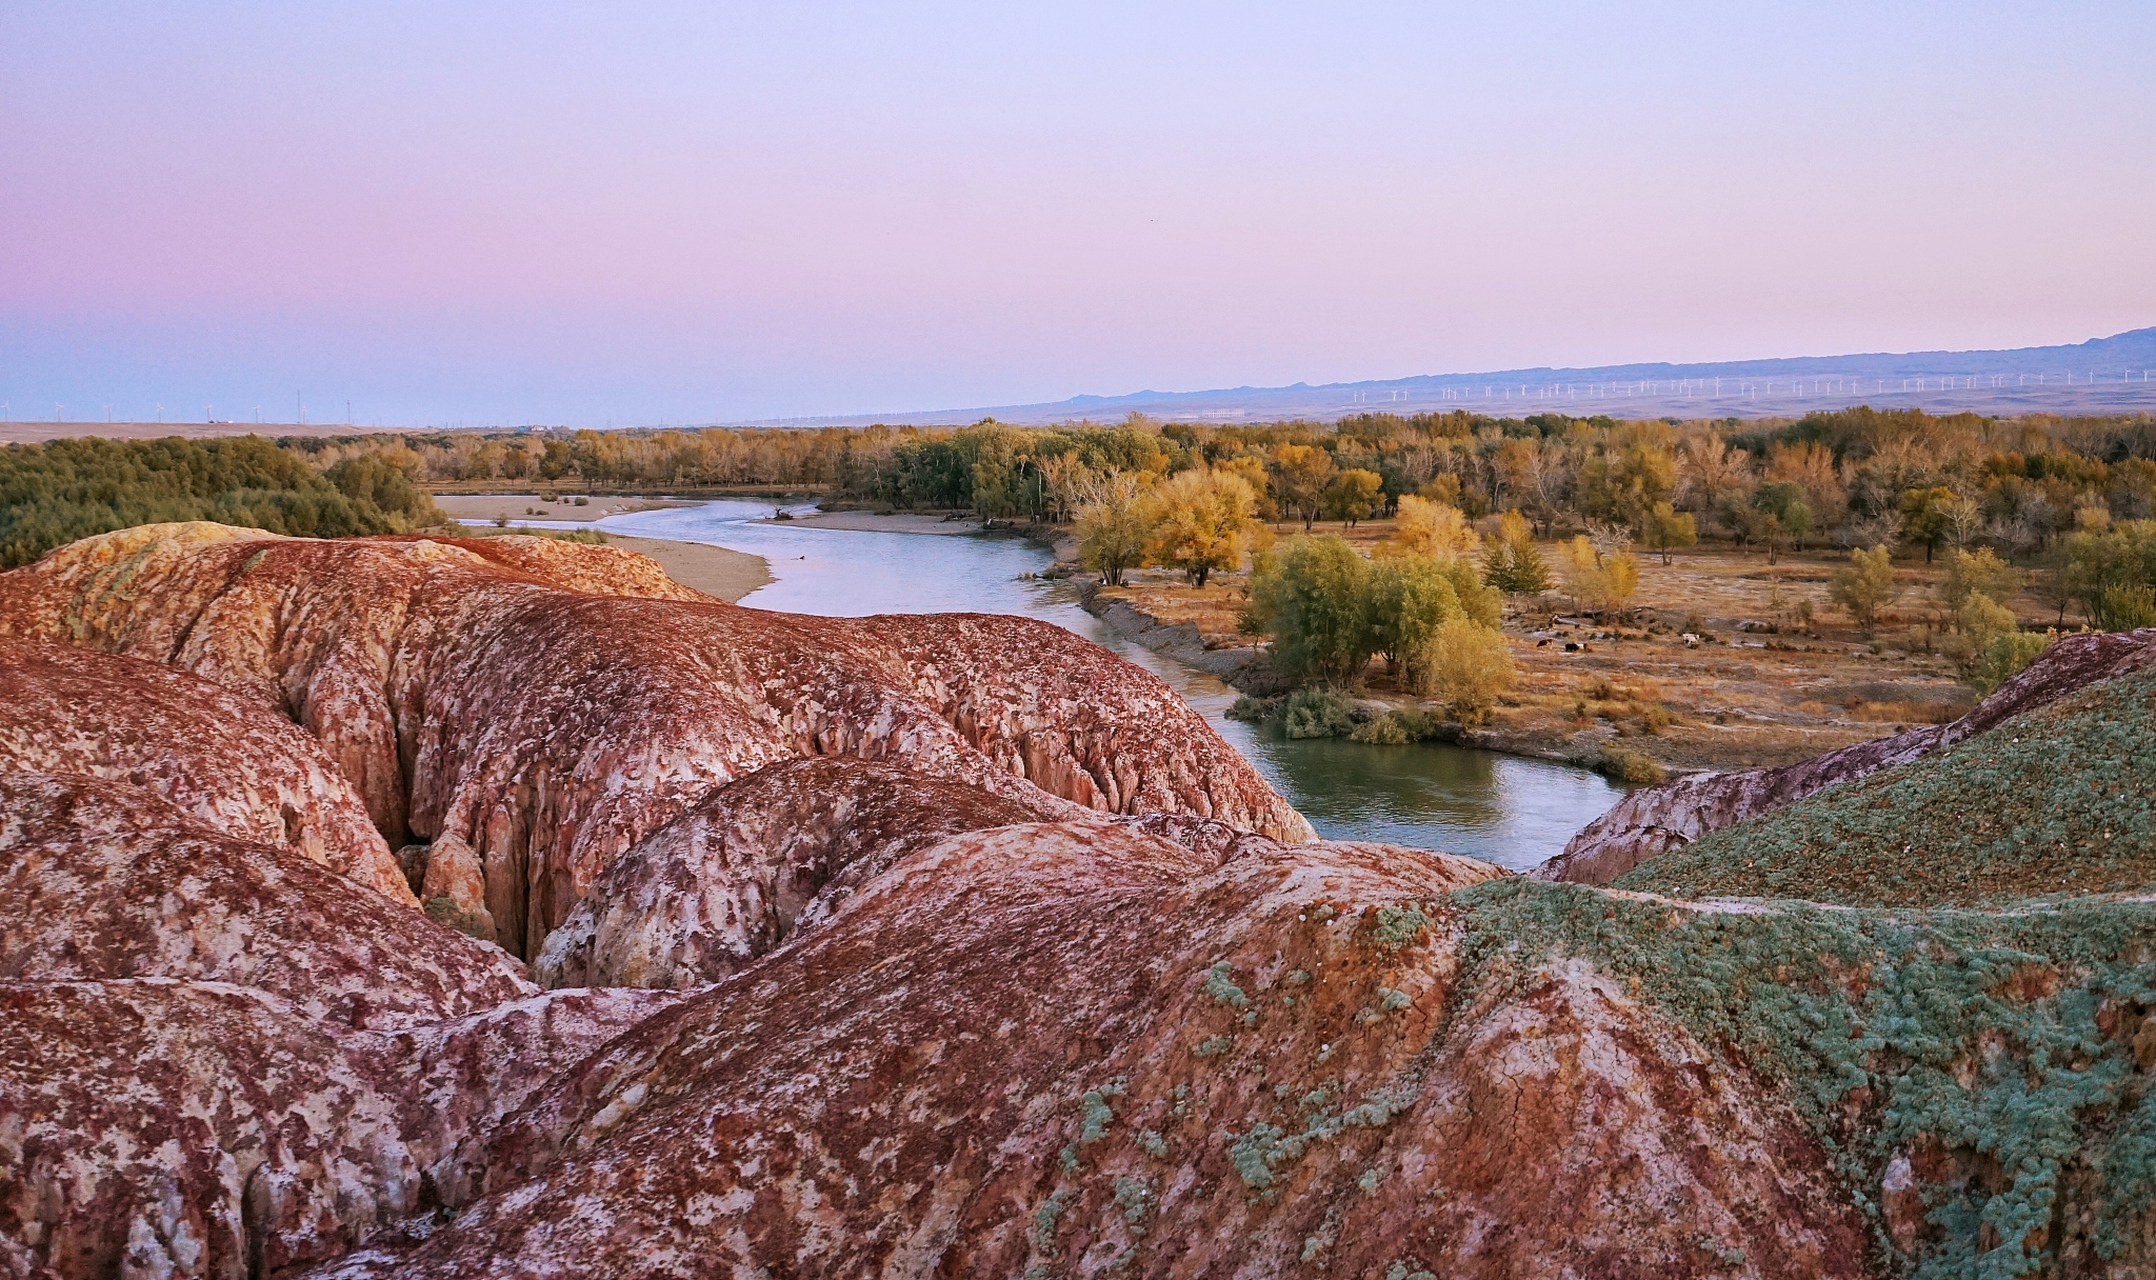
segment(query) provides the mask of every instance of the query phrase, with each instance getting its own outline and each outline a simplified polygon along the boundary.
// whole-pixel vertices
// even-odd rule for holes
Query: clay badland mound
[[[0,665],[17,694],[82,709],[77,733],[0,723],[0,1028],[0,1271],[16,1275],[914,1275],[1761,1276],[2090,1273],[2156,1264],[2156,907],[2116,895],[1936,912],[1710,903],[1525,880],[1445,854],[1310,840],[1304,824],[1158,682],[1053,629],[989,618],[798,620],[706,603],[594,548],[484,549],[428,541],[316,543],[189,525],[92,538],[0,582]],[[429,911],[361,869],[417,833],[405,860]],[[511,957],[430,914],[530,954],[541,993]]]

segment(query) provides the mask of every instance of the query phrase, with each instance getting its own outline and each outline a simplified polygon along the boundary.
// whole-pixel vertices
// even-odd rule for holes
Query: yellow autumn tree
[[[1460,511],[1455,507],[1414,495],[1404,495],[1398,500],[1396,532],[1380,551],[1418,555],[1441,561],[1454,559],[1469,554],[1479,547],[1479,538]]]
[[[1237,569],[1254,526],[1258,497],[1247,480],[1232,470],[1201,467],[1179,472],[1153,488],[1148,498],[1150,538],[1146,556],[1153,565],[1180,569],[1192,586],[1204,587],[1211,572]]]

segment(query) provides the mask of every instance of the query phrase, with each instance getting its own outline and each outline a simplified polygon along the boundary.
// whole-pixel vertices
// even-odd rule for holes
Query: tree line
[[[207,520],[288,534],[325,537],[404,532],[446,524],[446,518],[406,471],[372,453],[355,453],[317,469],[305,455],[252,436],[209,440],[170,439],[115,441],[81,437],[0,449],[0,569],[31,562],[56,546],[87,536],[153,522]]]

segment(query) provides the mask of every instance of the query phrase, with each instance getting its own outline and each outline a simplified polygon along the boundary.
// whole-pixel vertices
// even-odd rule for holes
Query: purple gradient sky
[[[0,395],[13,417],[202,416],[290,421],[296,390],[315,418],[406,423],[706,421],[1011,403],[1097,393],[1368,378],[1513,366],[2047,344],[2156,322],[2156,4],[1721,4],[940,6],[183,3],[154,7],[16,0],[0,11]]]

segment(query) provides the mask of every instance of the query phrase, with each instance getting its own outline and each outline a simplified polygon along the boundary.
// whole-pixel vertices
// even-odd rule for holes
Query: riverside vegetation
[[[1621,422],[1603,418],[1361,415],[1330,424],[1068,426],[725,431],[452,433],[255,442],[250,456],[276,461],[275,474],[226,477],[162,462],[176,442],[12,446],[5,455],[0,548],[16,564],[69,537],[159,516],[203,515],[290,532],[381,532],[426,527],[428,488],[710,492],[729,487],[821,493],[829,504],[959,511],[1068,531],[1106,593],[1164,621],[1193,623],[1211,646],[1244,644],[1253,625],[1288,662],[1280,673],[1351,701],[1366,723],[1390,699],[1434,714],[1369,730],[1384,739],[1435,722],[1500,748],[1619,762],[1623,772],[1793,760],[1907,723],[1949,718],[2024,662],[2054,629],[2131,627],[2156,618],[2156,526],[2150,523],[2156,432],[2147,417],[1997,419],[1855,409],[1789,421]],[[1501,628],[1516,678],[1493,695],[1444,696],[1439,670],[1377,634],[1403,625],[1426,645],[1432,616],[1454,642],[1475,635],[1379,561],[1413,543],[1420,559],[1467,564],[1506,599]],[[1270,630],[1314,617],[1308,595],[1268,593],[1290,556],[1279,535],[1324,522],[1370,564],[1335,614],[1361,617],[1379,667],[1342,674],[1359,641],[1311,666],[1295,663],[1299,639]],[[185,500],[143,501],[139,482],[107,487],[103,474],[171,472]],[[1470,543],[1438,547],[1413,530],[1419,511],[1454,512]]]

